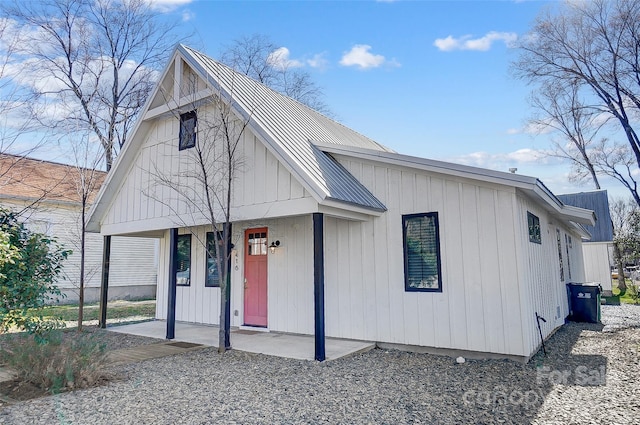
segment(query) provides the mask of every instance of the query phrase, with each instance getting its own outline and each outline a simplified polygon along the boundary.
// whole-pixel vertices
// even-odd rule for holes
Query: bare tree
[[[230,324],[227,320],[230,282],[231,234],[231,209],[234,179],[242,164],[238,148],[249,122],[250,116],[237,115],[233,108],[234,98],[233,82],[234,73],[220,64],[219,72],[226,72],[231,81],[231,87],[228,91],[216,90],[205,98],[198,98],[197,82],[195,74],[190,74],[190,80],[179,84],[182,90],[180,98],[191,99],[186,105],[178,105],[173,99],[171,93],[163,93],[175,118],[181,122],[180,141],[182,149],[179,166],[171,172],[154,163],[151,172],[157,186],[168,188],[172,194],[169,198],[158,193],[146,193],[150,198],[167,205],[183,226],[189,226],[184,217],[205,219],[213,230],[215,245],[210,247],[206,239],[197,241],[204,246],[209,256],[215,260],[220,286],[220,311],[219,352],[224,352],[229,348]]]
[[[86,243],[87,237],[86,226],[88,218],[87,214],[93,200],[105,177],[105,173],[99,169],[105,155],[102,149],[96,149],[96,144],[91,142],[90,138],[85,134],[79,133],[71,141],[71,148],[74,160],[74,164],[70,176],[75,187],[80,205],[80,211],[78,217],[77,239],[80,257],[78,281],[78,304],[79,304],[77,329],[81,332],[84,313],[85,282],[90,275],[96,273],[96,270],[87,270],[86,263]]]
[[[34,101],[31,93],[15,83],[16,73],[16,61],[19,55],[20,47],[20,28],[12,21],[6,18],[0,18],[0,154],[12,154],[12,161],[8,161],[8,157],[3,159],[3,166],[0,172],[0,185],[2,185],[1,178],[20,162],[23,157],[27,156],[43,145],[45,138],[34,135],[27,140],[21,140],[20,137],[33,128],[34,118],[30,113],[29,105]]]
[[[261,34],[252,34],[254,35],[240,37],[227,46],[221,55],[221,61],[241,73],[285,95],[294,99],[319,112],[329,116],[333,115],[323,99],[323,91],[312,79],[309,73],[298,68],[299,63],[288,59],[288,51],[276,45],[268,36]]]
[[[522,39],[520,59],[514,63],[515,74],[531,83],[544,87],[562,86],[563,82],[571,81],[585,102],[580,104],[579,110],[591,109],[587,114],[604,114],[610,118],[609,123],[617,125],[611,130],[623,133],[627,141],[635,170],[640,166],[640,141],[634,123],[640,111],[640,99],[637,95],[640,83],[640,0],[596,0],[587,2],[566,1],[556,11],[548,10],[539,16],[530,34]]]
[[[39,102],[34,104],[42,109],[37,111],[41,124],[66,132],[82,127],[95,136],[102,147],[107,171],[111,168],[114,158],[125,143],[128,132],[153,87],[157,71],[165,61],[171,47],[176,41],[169,26],[160,23],[156,14],[145,0],[44,0],[36,2],[17,2],[11,5],[5,4],[2,9],[7,19],[25,28],[20,35],[20,53],[24,60],[22,74],[16,79],[19,84],[29,85]]]
[[[597,121],[598,116],[589,108],[584,106],[579,98],[579,87],[574,80],[569,82],[547,81],[532,97],[532,103],[539,114],[530,121],[533,126],[543,131],[554,130],[560,134],[560,139],[553,138],[554,149],[549,155],[570,161],[572,168],[570,179],[580,182],[589,178],[596,189],[601,189],[596,170],[590,155],[596,135],[605,121]]]

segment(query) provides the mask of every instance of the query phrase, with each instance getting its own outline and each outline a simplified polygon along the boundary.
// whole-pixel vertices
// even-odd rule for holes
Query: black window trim
[[[542,231],[539,217],[527,210],[527,228],[530,242],[538,244],[541,244],[541,239]],[[538,229],[537,235],[532,233],[532,229],[530,225],[530,219],[533,219],[534,227],[537,221]]]
[[[179,151],[195,147],[197,134],[197,114],[195,110],[190,111],[180,115],[179,143]],[[185,122],[192,119],[194,120],[194,130],[192,135],[191,140],[186,141],[183,139],[185,131],[183,130]]]
[[[435,292],[439,293],[443,292],[441,259],[441,252],[439,230],[439,221],[438,212],[429,212],[425,213],[418,213],[402,215],[403,254],[404,274],[405,292]],[[436,288],[417,288],[409,286],[408,271],[407,241],[406,230],[406,221],[415,218],[420,218],[423,217],[433,217],[435,228],[436,249],[437,259],[438,287]]]

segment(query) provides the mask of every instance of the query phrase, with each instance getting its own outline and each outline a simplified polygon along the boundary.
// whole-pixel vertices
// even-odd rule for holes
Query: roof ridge
[[[365,138],[382,149],[388,151],[392,151],[391,149],[366,135],[349,127],[333,118],[328,116],[293,98],[276,90],[273,88],[259,81],[208,55],[200,51],[183,44],[179,44],[188,51],[203,56],[207,59],[223,67],[228,69],[242,78],[244,78],[269,90],[279,97],[293,102],[302,107],[309,112],[318,116],[322,120],[327,120],[339,126],[345,130],[356,134],[361,137]]]

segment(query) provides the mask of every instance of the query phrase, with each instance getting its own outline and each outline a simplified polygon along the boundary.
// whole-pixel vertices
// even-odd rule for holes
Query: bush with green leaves
[[[63,295],[54,283],[62,268],[63,261],[70,255],[71,251],[65,249],[54,239],[42,234],[30,231],[19,219],[17,213],[4,209],[0,209],[0,334],[15,326],[32,333],[41,333],[59,326],[55,321],[45,320],[41,315],[35,314],[33,310],[42,308],[50,299],[56,300]]]
[[[93,386],[107,378],[105,367],[107,363],[105,345],[99,333],[53,330],[40,335],[20,334],[5,336],[0,351],[0,361],[6,364],[17,373],[18,377],[52,393],[79,388],[85,388]]]

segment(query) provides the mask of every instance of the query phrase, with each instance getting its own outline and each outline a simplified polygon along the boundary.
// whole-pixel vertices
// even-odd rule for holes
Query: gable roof
[[[384,205],[333,157],[331,153],[355,156],[422,169],[513,186],[539,201],[548,211],[573,226],[585,237],[590,236],[579,223],[594,224],[593,211],[564,205],[536,178],[401,155],[288,97],[283,95],[189,47],[178,45],[158,84],[149,98],[128,142],[120,153],[90,214],[88,231],[99,231],[99,223],[134,160],[134,153],[142,144],[153,120],[171,113],[165,101],[159,103],[161,86],[179,60],[183,60],[208,86],[202,93],[203,99],[211,95],[219,95],[231,105],[235,113],[247,120],[253,133],[320,204],[376,215],[386,210]],[[189,107],[190,102],[181,104],[178,98],[177,107]]]
[[[218,94],[230,103],[235,113],[248,120],[249,127],[273,154],[318,202],[347,209],[355,207],[361,212],[366,211],[376,214],[386,210],[385,206],[365,187],[343,167],[330,157],[314,147],[308,140],[315,139],[334,144],[365,147],[376,150],[392,151],[390,149],[340,124],[304,105],[267,87],[260,83],[184,45],[178,45],[153,92],[147,101],[127,143],[119,154],[91,211],[88,226],[89,231],[98,231],[100,222],[134,160],[134,153],[143,142],[153,120],[170,112],[165,102],[160,106],[152,107],[156,98],[161,97],[161,84],[169,74],[175,61],[182,60],[191,67],[208,86],[208,94]]]
[[[345,169],[311,144],[309,140],[321,140],[326,143],[384,151],[391,150],[367,137],[268,87],[197,51],[180,44],[177,49],[183,55],[183,59],[207,81],[216,87],[231,102],[237,113],[249,120],[252,129],[290,170],[294,175],[298,176],[311,194],[320,204],[327,199],[363,207],[376,211],[386,211],[385,206]]]
[[[564,221],[573,227],[584,237],[588,239],[591,235],[583,225],[595,225],[595,216],[592,210],[564,204],[537,178],[513,173],[502,172],[464,165],[400,154],[393,152],[385,152],[353,147],[347,147],[323,143],[315,142],[317,148],[327,153],[359,158],[421,170],[493,183],[511,186],[519,190],[538,201],[548,212]]]
[[[43,201],[61,203],[81,203],[81,198],[77,189],[76,182],[80,171],[75,166],[8,154],[0,154],[0,198],[27,201]],[[102,171],[95,171],[97,175],[97,183],[89,198],[89,202],[93,201],[98,192],[100,186],[106,177],[106,173]]]
[[[613,241],[613,226],[610,214],[607,190],[599,190],[593,191],[558,195],[558,198],[566,205],[570,205],[582,208],[593,210],[596,216],[596,222],[594,226],[589,225],[585,226],[592,235],[590,242],[609,242]]]

